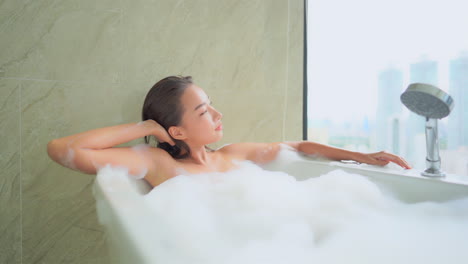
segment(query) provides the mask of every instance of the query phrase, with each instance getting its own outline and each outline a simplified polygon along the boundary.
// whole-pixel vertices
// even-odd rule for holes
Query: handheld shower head
[[[443,91],[436,87],[428,84],[420,83],[414,83],[409,85],[405,92],[401,96],[400,98],[402,102],[408,109],[417,114],[426,117],[426,118],[439,119],[443,118],[449,115],[454,106],[452,97]]]
[[[428,84],[420,83],[414,83],[409,85],[409,86],[400,98],[403,104],[411,111],[426,118],[426,148],[427,150],[426,163],[428,167],[421,175],[432,177],[442,177],[445,175],[440,169],[441,162],[440,160],[438,142],[438,131],[437,120],[448,116],[454,106],[453,98],[443,91],[436,87]]]

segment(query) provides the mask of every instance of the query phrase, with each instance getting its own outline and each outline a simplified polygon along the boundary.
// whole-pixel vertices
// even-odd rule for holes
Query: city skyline
[[[405,72],[401,69],[391,67],[381,71],[377,76],[378,86],[376,114],[379,118],[371,120],[366,116],[361,116],[360,120],[354,120],[340,121],[328,119],[315,119],[311,117],[308,124],[309,138],[328,144],[356,150],[365,151],[372,149],[384,149],[403,156],[416,167],[423,168],[425,164],[424,158],[426,153],[425,146],[425,118],[410,112],[400,102],[401,89]],[[448,117],[439,120],[439,149],[444,150],[456,150],[464,147],[468,149],[468,56],[462,54],[450,62],[447,74],[450,78],[448,92],[454,100],[454,108]],[[408,66],[409,71],[408,75],[411,82],[421,82],[438,86],[440,68],[437,61],[427,59],[412,63]]]
[[[403,155],[411,149],[410,145],[420,153],[415,156],[412,152],[409,157],[423,163],[425,150],[424,119],[412,113],[401,104],[399,96],[411,82],[429,82],[453,96],[455,103],[455,108],[449,116],[439,121],[439,135],[443,158],[443,165],[460,171],[464,174],[468,174],[468,148],[465,144],[468,136],[468,108],[468,99],[459,99],[467,97],[468,83],[463,61],[458,59],[468,56],[468,34],[465,34],[468,17],[465,13],[468,8],[468,2],[457,0],[438,1],[426,0],[407,1],[403,0],[385,1],[363,0],[350,1],[338,0],[307,1],[307,70],[309,139],[361,151],[392,150]],[[388,87],[394,87],[390,94],[384,98],[392,98],[389,103],[379,99],[379,76],[389,69],[395,69],[402,72],[401,76],[386,78],[394,83]],[[465,87],[455,92],[456,87]],[[401,110],[391,110],[392,106]],[[385,79],[385,73],[380,79]],[[426,65],[427,61],[434,61]]]

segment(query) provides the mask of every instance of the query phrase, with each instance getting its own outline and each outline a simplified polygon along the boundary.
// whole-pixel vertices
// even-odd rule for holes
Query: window
[[[307,5],[307,74],[308,103],[307,138],[314,141],[363,152],[387,150],[402,156],[416,168],[422,170],[426,168],[425,119],[409,111],[400,101],[400,96],[410,83],[419,82],[432,84],[447,92],[454,100],[454,108],[448,117],[438,120],[439,132],[439,145],[443,171],[468,176],[468,36],[467,32],[468,24],[468,2],[461,0],[436,1],[432,0],[394,0],[390,1],[374,0],[308,0]]]

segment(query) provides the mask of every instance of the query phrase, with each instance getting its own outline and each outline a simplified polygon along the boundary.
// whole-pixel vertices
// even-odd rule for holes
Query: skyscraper
[[[438,82],[438,65],[437,61],[435,61],[424,59],[419,62],[411,64],[410,67],[410,81],[411,83],[418,82],[425,83],[437,86]]]
[[[468,54],[463,54],[450,62],[449,71],[449,93],[454,100],[454,108],[448,118],[448,125],[449,129],[448,134],[448,149],[456,149],[461,146],[468,146]]]
[[[376,118],[376,133],[377,149],[386,149],[400,155],[399,138],[399,129],[396,129],[399,125],[398,117],[401,112],[402,106],[399,98],[403,88],[403,72],[394,68],[388,68],[380,73],[378,77],[378,98]]]

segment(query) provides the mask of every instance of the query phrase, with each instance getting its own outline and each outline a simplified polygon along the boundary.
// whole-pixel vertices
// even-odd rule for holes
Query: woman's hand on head
[[[175,143],[165,128],[155,121],[151,119],[147,120],[148,121],[152,123],[155,127],[154,133],[153,134],[157,139],[160,142],[166,142],[173,146],[175,145]],[[152,121],[149,121],[150,120]]]
[[[410,169],[412,168],[403,158],[385,151],[381,151],[379,152],[367,154],[362,154],[362,155],[357,161],[373,165],[377,165],[384,166],[391,162],[392,162],[406,169]]]

